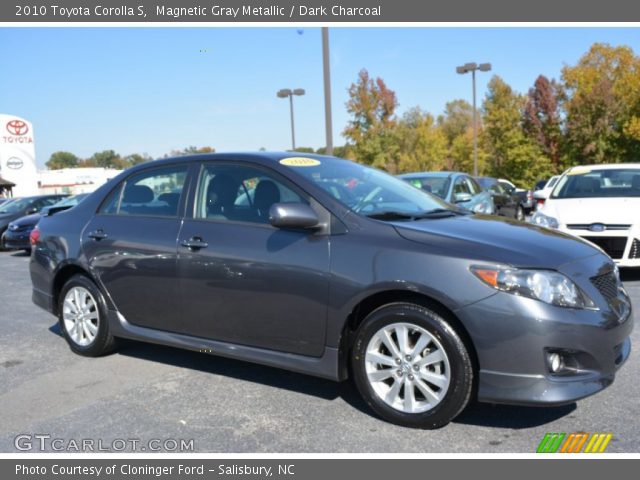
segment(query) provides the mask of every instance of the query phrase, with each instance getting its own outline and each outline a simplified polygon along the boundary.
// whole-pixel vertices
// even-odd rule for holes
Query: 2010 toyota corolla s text
[[[365,401],[384,419],[403,425],[434,429],[447,423],[463,409],[473,394],[481,401],[531,405],[556,405],[574,401],[606,388],[630,353],[631,305],[612,260],[594,245],[565,234],[509,220],[471,214],[382,172],[340,159],[318,155],[257,154],[218,154],[154,161],[129,169],[96,191],[72,210],[43,218],[32,235],[31,273],[34,302],[58,316],[62,332],[74,352],[94,357],[112,350],[121,337],[198,350],[338,380],[351,376]]]

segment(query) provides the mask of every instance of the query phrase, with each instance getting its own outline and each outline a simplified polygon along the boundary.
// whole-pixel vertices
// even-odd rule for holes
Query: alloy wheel
[[[75,286],[68,291],[64,297],[62,314],[63,316],[64,326],[69,337],[74,343],[80,346],[88,346],[94,341],[98,333],[99,327],[99,314],[96,300],[86,288],[79,286]]]
[[[365,369],[370,386],[378,397],[393,408],[404,413],[421,413],[431,410],[442,401],[448,390],[451,378],[449,359],[440,342],[427,330],[417,325],[409,323],[393,323],[382,328],[373,335],[367,346],[365,358]]]

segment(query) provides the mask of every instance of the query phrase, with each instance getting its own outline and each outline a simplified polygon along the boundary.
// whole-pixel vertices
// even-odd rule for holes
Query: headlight
[[[531,220],[532,223],[539,226],[544,227],[556,229],[559,227],[559,223],[557,219],[553,217],[544,214],[540,212],[536,212],[533,216]]]
[[[486,266],[472,266],[471,271],[484,283],[498,290],[538,300],[550,304],[562,307],[577,308],[596,308],[594,303],[576,284],[563,274],[547,270],[533,270]]]

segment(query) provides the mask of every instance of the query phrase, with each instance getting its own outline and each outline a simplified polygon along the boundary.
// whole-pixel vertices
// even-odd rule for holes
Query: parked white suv
[[[560,230],[587,240],[602,248],[620,267],[640,267],[640,164],[626,164],[606,164],[574,167],[563,173],[546,201],[532,217],[533,224]]]

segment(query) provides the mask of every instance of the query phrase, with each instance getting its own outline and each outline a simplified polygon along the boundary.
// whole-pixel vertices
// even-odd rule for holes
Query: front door
[[[303,193],[274,171],[248,163],[215,163],[202,165],[192,213],[188,214],[179,236],[178,271],[184,311],[182,327],[186,333],[221,341],[319,357],[324,350],[329,280],[329,235],[310,232],[279,229],[270,225],[267,215],[272,204],[283,202],[310,202]]]

